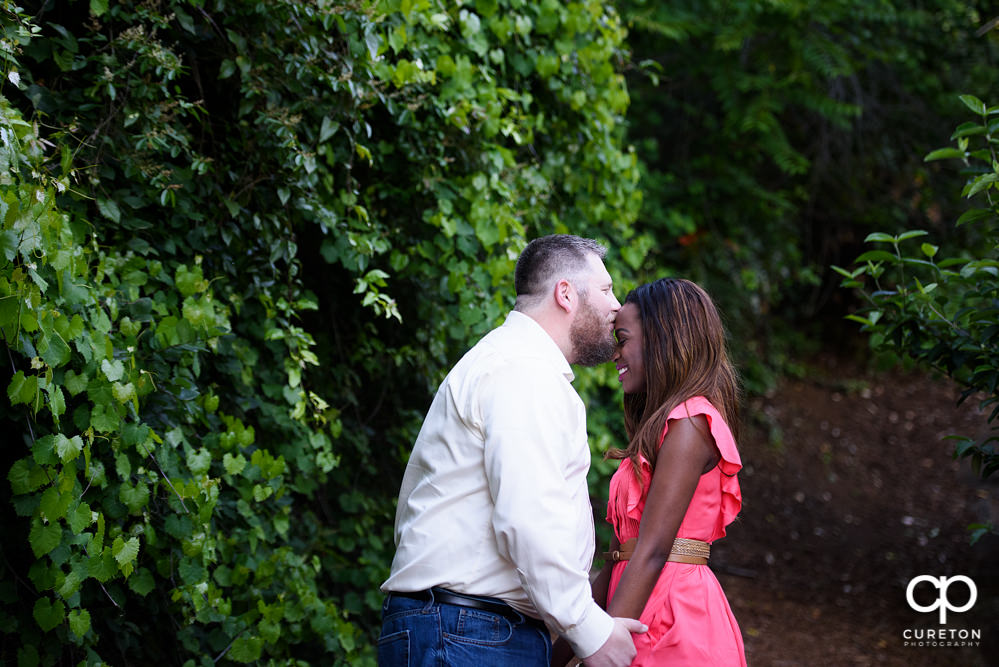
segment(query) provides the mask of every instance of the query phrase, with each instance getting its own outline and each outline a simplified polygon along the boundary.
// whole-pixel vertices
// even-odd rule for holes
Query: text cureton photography
[[[981,629],[955,628],[908,628],[903,631],[904,646],[952,647],[979,646],[981,638]]]
[[[903,646],[934,647],[952,647],[979,646],[981,641],[981,628],[955,628],[943,626],[948,622],[948,613],[959,614],[966,612],[973,608],[978,598],[978,590],[974,580],[964,575],[936,577],[924,574],[911,579],[906,589],[906,601],[915,612],[926,613],[938,612],[939,628],[907,628],[902,632]],[[956,603],[951,600],[950,587],[956,583],[960,593],[955,594],[960,601]]]

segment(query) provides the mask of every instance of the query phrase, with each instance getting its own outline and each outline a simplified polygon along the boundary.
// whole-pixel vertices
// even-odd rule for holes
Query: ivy
[[[511,305],[506,292],[518,250],[529,237],[558,230],[602,237],[638,256],[648,248],[627,243],[639,207],[637,160],[619,136],[628,98],[622,75],[624,28],[612,8],[590,0],[570,5],[498,0],[452,5],[421,1],[231,3],[175,0],[163,3],[28,3],[27,12],[3,2],[4,85],[0,90],[0,330],[10,362],[0,416],[16,439],[5,451],[4,556],[18,576],[4,588],[3,660],[111,663],[149,659],[176,664],[277,662],[371,664],[382,582],[392,550],[391,519],[401,461],[420,422],[425,397],[457,353],[498,321]]]

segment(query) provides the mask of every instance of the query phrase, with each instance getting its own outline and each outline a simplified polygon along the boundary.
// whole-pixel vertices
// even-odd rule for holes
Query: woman
[[[655,665],[746,665],[742,635],[719,583],[707,565],[711,542],[725,535],[725,527],[734,520],[741,507],[741,494],[736,475],[742,463],[730,427],[736,425],[737,391],[735,375],[727,357],[723,327],[711,298],[697,285],[687,280],[665,279],[641,286],[629,294],[615,323],[619,347],[614,359],[623,388],[627,449],[611,451],[607,456],[622,460],[611,481],[607,518],[616,532],[604,568],[593,584],[594,596],[614,616],[638,618],[650,628],[646,633],[633,635],[638,653],[632,667]]]

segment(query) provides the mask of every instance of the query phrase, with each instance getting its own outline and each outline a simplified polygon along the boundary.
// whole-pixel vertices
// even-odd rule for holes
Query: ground
[[[999,558],[999,536],[989,534],[972,546],[967,526],[991,520],[999,524],[999,478],[983,482],[972,473],[968,460],[954,460],[948,435],[984,433],[986,420],[973,399],[957,408],[958,389],[949,381],[913,371],[895,370],[874,372],[828,359],[817,363],[800,379],[785,379],[770,395],[752,400],[745,413],[764,416],[748,422],[739,443],[745,466],[740,476],[744,499],[742,515],[714,547],[711,562],[743,631],[750,667],[901,665],[999,665],[999,578],[994,572]],[[946,628],[958,644],[963,633],[980,632],[979,646],[926,646],[927,631],[942,629],[937,613],[916,612],[906,601],[907,584],[924,573],[935,577],[965,575],[975,582],[978,599],[967,613],[948,613]],[[969,587],[957,582],[947,591],[950,605],[958,608],[969,601]],[[929,606],[940,596],[925,582],[913,590],[917,605]],[[906,645],[906,634],[921,634],[924,645]]]

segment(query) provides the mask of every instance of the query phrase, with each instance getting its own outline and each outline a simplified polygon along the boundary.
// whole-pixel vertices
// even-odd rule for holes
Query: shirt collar
[[[529,316],[519,311],[511,311],[508,315],[502,326],[509,327],[520,336],[524,338],[525,344],[531,346],[540,356],[548,361],[571,383],[574,379],[574,373],[564,355],[553,339],[538,322]]]

